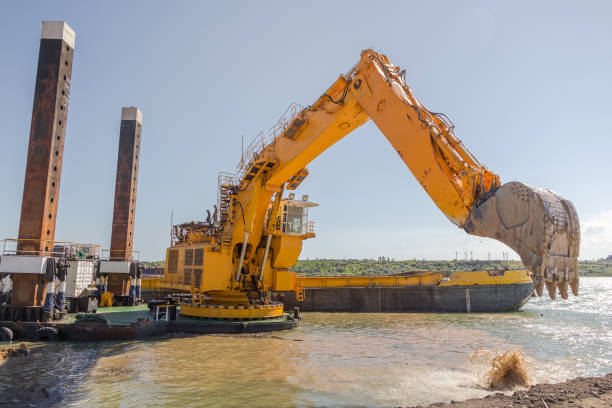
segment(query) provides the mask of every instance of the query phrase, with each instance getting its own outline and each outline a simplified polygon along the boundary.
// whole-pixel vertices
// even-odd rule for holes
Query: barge
[[[284,303],[286,308],[299,307],[302,312],[362,312],[366,313],[379,312],[421,312],[484,313],[517,311],[529,300],[534,290],[534,285],[526,270],[495,272],[480,271],[476,272],[458,272],[433,284],[411,284],[398,281],[398,277],[304,277],[304,297],[301,301],[297,299],[294,292],[277,292],[275,299]],[[413,275],[413,279],[420,275]]]
[[[379,312],[444,312],[463,313],[476,312],[480,313],[517,311],[529,300],[534,291],[533,281],[526,270],[494,270],[489,271],[433,272],[418,272],[387,276],[296,276],[296,286],[302,291],[273,291],[273,300],[283,302],[286,311],[297,307],[304,312],[362,312],[366,313]],[[179,278],[166,274],[153,276],[142,277],[143,298],[173,293],[189,292],[189,287]]]

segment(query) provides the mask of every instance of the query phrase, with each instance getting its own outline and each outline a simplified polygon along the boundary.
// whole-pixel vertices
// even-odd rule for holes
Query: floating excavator
[[[500,240],[517,252],[526,268],[531,272],[539,296],[545,285],[551,298],[556,298],[557,288],[563,299],[568,297],[568,287],[578,296],[579,221],[573,204],[551,191],[512,181],[502,185],[498,176],[479,163],[454,135],[452,122],[443,114],[429,111],[417,100],[404,79],[404,71],[389,62],[385,56],[371,50],[364,50],[359,61],[346,75],[340,76],[318,100],[306,108],[292,105],[277,124],[266,133],[261,133],[244,152],[235,174],[220,173],[217,206],[205,222],[193,222],[174,226],[173,242],[166,255],[166,277],[179,276],[192,291],[192,302],[181,305],[181,314],[196,317],[247,319],[277,317],[283,314],[283,304],[271,300],[270,291],[295,291],[298,300],[304,296],[300,281],[290,269],[297,261],[304,239],[315,237],[313,225],[307,218],[308,207],[316,206],[304,196],[298,201],[293,193],[284,199],[284,190],[295,190],[308,174],[306,165],[346,135],[372,119],[440,210],[456,225],[471,234]]]

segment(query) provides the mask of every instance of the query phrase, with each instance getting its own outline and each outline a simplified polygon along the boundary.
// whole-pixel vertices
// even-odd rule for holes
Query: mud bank
[[[612,373],[605,376],[584,378],[580,377],[562,383],[550,384],[538,384],[524,390],[517,391],[510,395],[499,393],[493,394],[481,399],[472,399],[460,402],[438,403],[427,406],[427,408],[446,407],[476,408],[501,407],[531,407],[554,408],[574,407],[589,408],[607,408],[612,406]],[[426,408],[422,406],[413,408]]]

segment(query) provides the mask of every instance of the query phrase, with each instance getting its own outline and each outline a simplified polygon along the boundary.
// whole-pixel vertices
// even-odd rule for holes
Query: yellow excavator
[[[192,290],[192,302],[180,306],[183,315],[207,318],[249,319],[277,317],[283,314],[283,304],[271,300],[271,291],[295,291],[298,300],[304,295],[299,280],[290,270],[300,255],[303,240],[314,237],[313,223],[308,222],[308,208],[316,205],[305,196],[296,200],[294,192],[284,197],[285,190],[295,190],[308,174],[307,165],[328,148],[371,118],[433,201],[449,220],[469,234],[492,238],[504,243],[518,253],[527,270],[531,272],[536,291],[541,296],[545,285],[551,298],[555,298],[558,290],[564,300],[568,295],[568,286],[578,296],[578,256],[580,235],[578,218],[572,203],[549,190],[528,186],[519,182],[501,183],[498,175],[481,165],[454,134],[454,124],[443,114],[429,111],[416,99],[404,78],[404,71],[389,62],[386,56],[369,49],[362,51],[360,61],[345,75],[341,75],[312,105],[302,108],[293,104],[275,126],[257,136],[244,152],[234,174],[220,173],[217,206],[205,221],[173,226],[172,243],[166,254],[165,276],[181,276],[184,285]]]

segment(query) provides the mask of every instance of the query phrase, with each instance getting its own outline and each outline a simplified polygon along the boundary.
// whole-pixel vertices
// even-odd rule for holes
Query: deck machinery
[[[217,206],[205,221],[185,223],[174,227],[173,242],[166,254],[166,277],[183,276],[185,286],[192,289],[192,301],[181,306],[181,314],[209,318],[235,318],[240,319],[278,317],[283,313],[283,304],[271,301],[270,291],[295,291],[297,300],[304,296],[299,279],[289,270],[297,260],[304,240],[315,236],[313,225],[307,218],[307,209],[313,205],[306,196],[297,201],[293,195],[283,197],[284,190],[295,190],[308,174],[306,165],[350,132],[372,119],[440,210],[456,225],[469,234],[498,239],[517,252],[526,268],[532,273],[537,293],[541,295],[545,285],[551,298],[559,292],[564,299],[568,296],[568,286],[578,295],[578,269],[577,262],[580,234],[578,220],[573,204],[551,191],[511,182],[502,185],[499,176],[480,164],[454,135],[454,125],[445,115],[429,111],[416,99],[404,78],[404,71],[389,62],[385,55],[366,49],[357,64],[345,75],[340,76],[313,104],[305,108],[293,104],[269,132],[259,134],[243,153],[235,174],[220,173]]]

